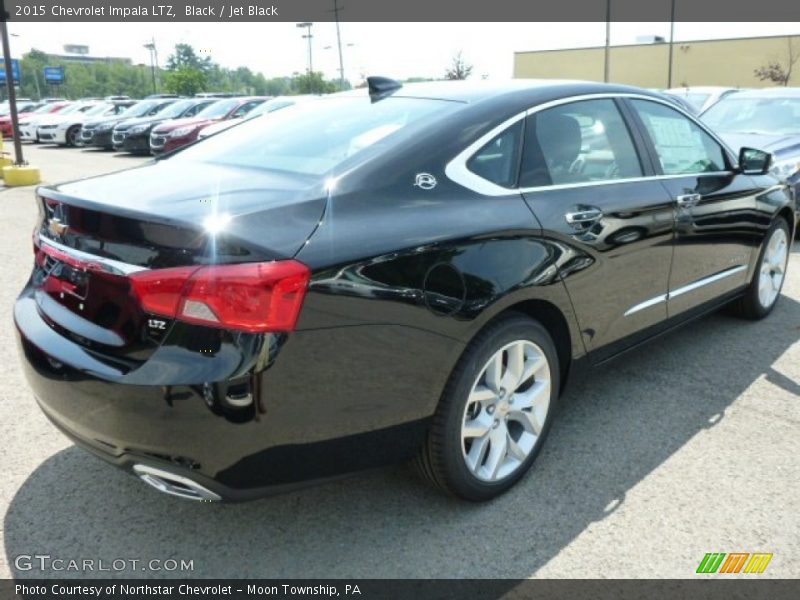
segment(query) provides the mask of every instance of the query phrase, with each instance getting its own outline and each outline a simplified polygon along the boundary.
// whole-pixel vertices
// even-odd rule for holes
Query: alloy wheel
[[[466,465],[472,474],[480,480],[490,482],[500,481],[517,471],[531,454],[540,438],[550,405],[551,387],[551,372],[545,353],[539,346],[528,340],[518,340],[505,345],[490,358],[473,385],[466,405],[461,428],[462,452]]]
[[[760,268],[758,288],[758,295],[759,301],[764,308],[770,308],[777,298],[782,286],[788,255],[788,241],[784,228],[775,228],[767,243]]]

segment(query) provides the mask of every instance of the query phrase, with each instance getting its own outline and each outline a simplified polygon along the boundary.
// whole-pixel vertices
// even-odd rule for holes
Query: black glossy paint
[[[645,151],[641,132],[630,122],[645,171],[643,179],[622,183],[509,192],[502,196],[483,196],[448,179],[444,166],[468,145],[507,119],[543,102],[581,94],[647,92],[619,86],[523,83],[507,88],[463,88],[437,84],[396,92],[463,103],[436,125],[397,134],[390,151],[368,153],[328,182],[255,170],[163,160],[136,169],[39,190],[44,199],[40,235],[86,252],[149,268],[216,262],[246,262],[295,257],[312,268],[312,278],[295,332],[288,334],[246,334],[171,322],[157,338],[147,329],[146,318],[117,291],[105,295],[117,318],[104,323],[101,303],[76,307],[76,298],[61,299],[37,267],[13,311],[26,375],[45,413],[65,432],[98,455],[123,467],[140,461],[187,474],[231,499],[247,498],[309,480],[410,458],[420,445],[450,373],[470,340],[490,321],[507,310],[523,311],[540,320],[555,339],[563,373],[577,375],[577,366],[606,359],[737,294],[746,280],[731,281],[711,295],[685,296],[686,306],[662,303],[625,317],[628,308],[742,259],[751,275],[755,253],[771,220],[789,205],[788,194],[771,178],[736,174],[663,180]],[[568,224],[564,214],[582,206],[601,208],[603,219],[587,228]],[[705,198],[695,212],[680,214],[673,196],[686,189],[697,190]],[[215,206],[224,206],[231,219],[224,231],[210,236],[203,226]],[[243,410],[226,403],[226,391],[251,390],[256,402]],[[54,234],[48,226],[57,211],[71,227],[64,235]],[[414,185],[416,173],[432,174],[439,184],[428,191]],[[106,334],[86,326],[85,320],[105,328]]]

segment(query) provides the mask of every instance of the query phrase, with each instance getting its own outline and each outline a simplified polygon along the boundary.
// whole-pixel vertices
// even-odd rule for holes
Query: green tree
[[[192,46],[188,44],[176,44],[174,51],[167,59],[167,69],[171,71],[177,70],[183,67],[188,67],[202,72],[206,74],[214,68],[214,64],[209,57],[199,57]]]
[[[292,88],[295,93],[300,94],[323,94],[336,92],[338,87],[336,83],[324,80],[322,72],[312,72],[305,74],[299,75],[295,77],[292,83]]]
[[[206,76],[202,71],[189,67],[181,67],[174,70],[168,71],[163,78],[166,90],[179,95],[192,96],[198,93],[206,90],[207,81]]]

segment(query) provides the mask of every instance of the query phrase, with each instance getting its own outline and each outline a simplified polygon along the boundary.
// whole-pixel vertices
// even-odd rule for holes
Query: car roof
[[[800,98],[800,88],[794,87],[776,87],[770,88],[753,89],[740,92],[736,94],[736,98],[768,98],[772,97],[793,98]]]
[[[670,93],[713,93],[731,90],[736,90],[741,88],[722,86],[689,86],[683,87],[671,88],[663,91]]]
[[[507,80],[455,81],[439,81],[405,84],[390,95],[394,97],[425,98],[445,100],[472,104],[488,100],[494,100],[505,97],[509,99],[516,98],[523,102],[528,101],[533,103],[554,97],[568,97],[572,95],[601,94],[639,94],[659,98],[660,95],[645,89],[631,86],[575,80],[537,79],[513,79]],[[364,95],[364,88],[341,93],[345,95]]]

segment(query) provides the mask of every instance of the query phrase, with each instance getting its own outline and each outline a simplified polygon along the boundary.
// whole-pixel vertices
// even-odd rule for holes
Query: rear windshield
[[[321,99],[317,101],[298,104],[277,111],[268,118],[251,120],[241,126],[231,128],[177,154],[172,160],[192,160],[309,175],[323,175],[330,172],[338,165],[360,152],[381,142],[388,142],[394,134],[413,125],[420,127],[437,116],[456,110],[461,104],[440,100],[405,98],[389,98],[373,103],[368,98],[351,96]]]

